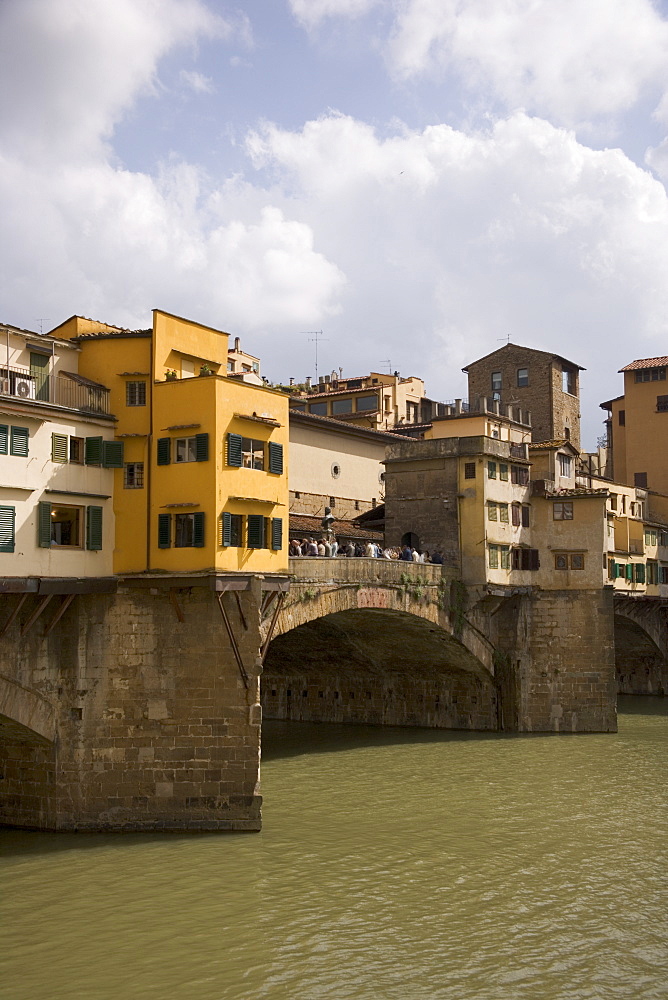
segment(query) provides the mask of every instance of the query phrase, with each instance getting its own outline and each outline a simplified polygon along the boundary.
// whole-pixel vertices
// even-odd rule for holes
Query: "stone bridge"
[[[0,822],[45,829],[112,830],[256,830],[260,828],[259,761],[262,711],[274,718],[526,732],[613,731],[616,727],[615,634],[618,665],[635,664],[632,681],[622,672],[623,684],[643,692],[666,690],[665,603],[613,600],[612,589],[544,592],[527,588],[467,588],[442,567],[382,560],[317,558],[292,560],[289,575],[199,574],[185,577],[147,576],[117,580],[114,593],[81,593],[81,581],[37,582],[0,579]]]
[[[618,681],[619,694],[650,695],[668,695],[668,599],[615,596],[614,602],[615,640],[615,652]]]

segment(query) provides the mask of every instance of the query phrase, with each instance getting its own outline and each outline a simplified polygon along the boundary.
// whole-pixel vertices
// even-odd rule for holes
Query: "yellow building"
[[[117,573],[164,572],[284,572],[287,567],[287,469],[288,401],[283,393],[227,377],[228,334],[154,309],[152,329],[131,331],[73,316],[52,333],[80,347],[80,371],[93,380],[103,374],[110,391],[111,408],[118,420],[117,437],[124,442],[123,470],[117,470],[114,493],[117,541],[114,568]]]
[[[668,356],[635,360],[620,371],[624,376],[624,394],[600,405],[609,413],[606,421],[610,463],[607,469],[608,476],[619,482],[668,494]]]

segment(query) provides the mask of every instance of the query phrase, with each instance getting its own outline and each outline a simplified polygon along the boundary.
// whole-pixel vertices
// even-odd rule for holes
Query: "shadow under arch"
[[[0,673],[0,740],[9,743],[31,743],[40,747],[54,742],[56,737],[56,721],[54,708],[43,696]]]
[[[653,638],[639,623],[624,615],[615,612],[614,619],[615,655],[617,682],[617,693],[621,695],[668,695],[668,660]]]
[[[379,608],[351,608],[299,623],[274,638],[269,647],[261,684],[264,714],[266,718],[461,729],[498,730],[496,686],[491,671],[461,642],[438,624],[404,611]]]

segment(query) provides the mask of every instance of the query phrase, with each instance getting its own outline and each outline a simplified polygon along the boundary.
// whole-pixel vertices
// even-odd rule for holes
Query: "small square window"
[[[568,569],[568,556],[565,554],[555,554],[554,558],[555,560],[555,569],[557,570],[564,571]]]
[[[196,438],[194,437],[178,438],[174,440],[174,459],[175,463],[196,462]]]
[[[143,488],[144,484],[144,462],[134,462],[132,463],[125,463],[124,468],[124,489],[136,489]]]
[[[242,467],[259,470],[264,470],[264,450],[265,444],[263,441],[244,437],[242,440]]]
[[[464,479],[475,479],[476,475],[476,467],[475,462],[467,462],[464,466]]]
[[[573,502],[553,502],[553,520],[573,520]]]
[[[146,382],[142,381],[130,381],[126,383],[126,406],[146,406]]]
[[[580,553],[575,553],[570,556],[570,568],[573,570],[584,570],[584,566],[585,562],[584,558],[584,554]]]

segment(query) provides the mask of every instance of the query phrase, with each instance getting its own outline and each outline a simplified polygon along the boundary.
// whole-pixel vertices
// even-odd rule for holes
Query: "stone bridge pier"
[[[41,594],[0,593],[0,798],[0,823],[59,830],[260,830],[259,762],[261,719],[259,688],[261,657],[259,625],[262,609],[288,586],[287,578],[203,577],[123,580],[115,594],[73,594],[77,581],[63,581],[46,609]]]

